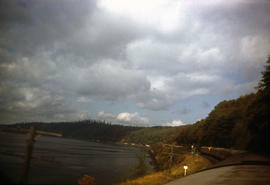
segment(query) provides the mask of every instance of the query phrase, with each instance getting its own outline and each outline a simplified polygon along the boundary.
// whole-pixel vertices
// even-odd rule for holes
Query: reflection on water
[[[111,184],[126,179],[130,172],[137,162],[136,153],[141,152],[138,148],[115,145],[90,142],[72,139],[60,138],[44,136],[38,136],[36,140],[30,172],[29,179],[29,183],[36,184],[73,184],[85,174],[95,177],[98,185]],[[26,143],[27,135],[10,133],[6,133],[0,132],[0,169],[1,173],[8,177],[14,183],[18,183],[19,181],[22,170],[23,158],[26,148]]]

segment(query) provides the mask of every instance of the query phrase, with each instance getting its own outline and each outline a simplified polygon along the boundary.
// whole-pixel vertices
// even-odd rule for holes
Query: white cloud
[[[124,112],[120,113],[119,113],[116,119],[118,119],[116,120],[124,123],[145,124],[149,123],[149,121],[147,117],[144,117],[140,116],[137,112],[133,113]]]
[[[147,117],[141,116],[140,116],[138,112],[132,113],[126,112],[118,113],[120,114],[107,113],[103,111],[102,111],[98,113],[97,118],[100,119],[110,121],[113,123],[120,123],[128,125],[144,125],[149,123],[149,119]]]
[[[115,119],[116,117],[114,114],[110,113],[106,113],[103,111],[102,111],[98,113],[98,118],[101,119],[107,119],[112,120],[110,119]]]
[[[173,31],[181,25],[183,24],[184,20],[184,16],[185,16],[183,7],[185,3],[175,1],[153,0],[144,1],[144,0],[129,1],[121,0],[116,0],[112,1],[108,0],[99,0],[98,3],[99,7],[104,9],[114,14],[125,17],[128,17],[142,24],[146,24],[147,26],[151,26],[156,28],[165,33]]]
[[[172,127],[176,126],[179,126],[186,125],[180,120],[173,120],[172,122],[168,122],[163,125],[166,126],[174,126]]]

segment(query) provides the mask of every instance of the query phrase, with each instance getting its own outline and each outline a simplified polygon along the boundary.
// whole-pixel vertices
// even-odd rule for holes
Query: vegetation
[[[242,96],[234,100],[220,102],[208,116],[204,119],[199,121],[192,125],[181,127],[177,137],[175,139],[178,144],[191,144],[196,143],[200,145],[207,145],[219,147],[231,147],[240,149],[244,149],[265,154],[270,154],[269,144],[270,136],[270,125],[269,121],[270,109],[269,105],[270,105],[270,58],[269,56],[265,70],[262,74],[262,78],[257,88],[258,92]]]
[[[147,175],[144,176],[133,180],[129,180],[120,184],[121,185],[161,185],[173,180],[184,176],[184,171],[183,166],[186,165],[188,166],[187,174],[191,174],[203,169],[204,169],[210,166],[211,164],[208,160],[200,156],[199,155],[194,157],[194,156],[190,154],[186,154],[182,156],[184,158],[180,164],[178,165],[173,166],[170,170],[167,170],[161,171]]]
[[[117,125],[112,125],[112,124],[101,121],[93,120],[83,120],[85,121],[69,122],[46,123],[20,123],[13,125],[8,125],[2,126],[2,129],[13,128],[30,128],[31,126],[35,126],[37,130],[47,131],[61,133],[64,137],[81,139],[88,140],[108,142],[117,142],[124,138],[126,136],[131,132],[142,128],[140,127],[136,127]]]
[[[157,127],[152,127],[142,128],[131,132],[121,141],[124,142],[130,143],[145,144],[152,144],[167,140],[170,136],[171,137],[179,132],[179,127],[167,127],[155,126]]]
[[[19,123],[12,125],[1,125],[1,129],[16,128],[24,128],[28,129],[32,126],[35,126],[37,130],[48,131],[52,132],[61,133],[64,137],[81,139],[88,140],[107,142],[119,142],[126,143],[147,144],[151,144],[165,140],[178,132],[178,127],[143,127],[137,127],[118,125],[107,123],[103,121],[93,120],[83,120],[85,121],[69,122],[43,123]]]
[[[137,161],[138,161],[136,166],[131,173],[131,178],[137,178],[146,174],[147,170],[146,163],[145,159],[146,161],[146,156],[145,151],[142,151],[136,155]]]
[[[85,121],[67,122],[43,123],[42,122],[24,123],[19,123],[12,125],[1,125],[0,128],[6,130],[10,128],[23,128],[28,129],[32,126],[35,126],[37,130],[48,131],[52,132],[61,133],[64,137],[81,139],[85,140],[89,140],[105,142],[120,142],[125,143],[148,144],[153,144],[165,140],[173,135],[176,135],[179,127],[163,127],[159,126],[153,127],[138,127],[118,125],[111,124],[103,121],[93,120],[83,120]]]

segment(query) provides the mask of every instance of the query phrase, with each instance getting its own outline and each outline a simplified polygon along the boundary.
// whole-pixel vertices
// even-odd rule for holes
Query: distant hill
[[[85,121],[69,122],[64,122],[42,123],[43,122],[35,123],[19,123],[11,125],[1,125],[2,130],[11,131],[9,128],[29,128],[32,126],[39,130],[46,131],[61,133],[64,137],[81,139],[88,140],[106,142],[124,142],[140,144],[152,144],[156,142],[163,141],[168,138],[173,134],[175,134],[179,131],[177,127],[138,127],[118,125],[107,123],[103,121],[93,120],[83,120]]]
[[[165,127],[157,126],[155,127],[148,127],[140,129],[130,132],[127,136],[122,139],[122,142],[134,143],[141,144],[152,144],[160,142],[166,142],[167,139],[171,137],[176,135],[179,131],[179,128],[181,127]]]
[[[2,125],[1,128],[5,130],[8,130],[8,128],[29,128],[34,125],[37,130],[47,131],[61,133],[64,137],[81,139],[88,140],[108,142],[115,142],[119,141],[131,132],[137,130],[141,129],[141,127],[136,127],[117,125],[112,125],[112,124],[101,121],[95,120],[83,120],[85,121],[69,122],[62,122],[44,123],[40,122],[36,123],[19,123],[11,125]]]

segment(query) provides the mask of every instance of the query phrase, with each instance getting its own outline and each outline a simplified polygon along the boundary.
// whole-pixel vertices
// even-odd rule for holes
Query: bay
[[[94,177],[97,185],[105,185],[114,184],[128,178],[135,167],[137,163],[137,155],[143,151],[139,148],[112,144],[99,143],[66,138],[61,138],[46,136],[37,136],[35,144],[28,182],[31,184],[77,184],[77,181],[85,174]],[[19,183],[20,178],[22,171],[26,146],[27,134],[20,134],[0,132],[0,172],[13,183]],[[151,172],[152,168],[149,163],[150,159],[146,153],[146,165]]]

